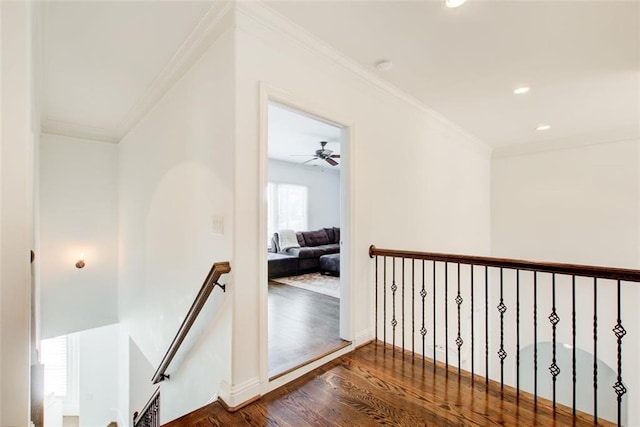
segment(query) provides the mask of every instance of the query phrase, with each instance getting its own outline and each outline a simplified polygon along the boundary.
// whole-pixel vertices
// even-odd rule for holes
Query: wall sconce
[[[85,267],[84,254],[80,254],[80,259],[76,262],[75,267],[79,269],[81,269]]]

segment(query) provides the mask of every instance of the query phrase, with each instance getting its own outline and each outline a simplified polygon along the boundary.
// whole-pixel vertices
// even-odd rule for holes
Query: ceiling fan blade
[[[325,158],[326,161],[327,162],[331,165],[334,166],[338,165],[338,163],[336,161],[329,157]]]
[[[340,158],[340,154],[334,154],[329,157],[333,158]]]
[[[305,164],[317,159],[317,157],[314,157],[302,163],[303,164]]]

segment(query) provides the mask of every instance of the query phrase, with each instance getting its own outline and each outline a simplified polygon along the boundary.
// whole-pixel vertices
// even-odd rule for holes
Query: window
[[[267,241],[270,246],[271,237],[277,230],[290,229],[297,231],[306,230],[307,226],[307,196],[308,190],[306,186],[269,182],[267,194],[268,202],[268,225],[267,229],[268,235]]]
[[[68,343],[67,336],[62,336],[41,341],[41,362],[45,365],[44,380],[45,395],[53,394],[57,396],[63,397],[67,395],[67,346]]]

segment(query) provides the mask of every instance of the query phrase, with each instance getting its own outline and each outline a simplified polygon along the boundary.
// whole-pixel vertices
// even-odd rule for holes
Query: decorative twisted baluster
[[[500,268],[500,300],[499,304],[497,308],[500,314],[500,348],[498,352],[498,355],[500,359],[501,371],[501,388],[504,388],[504,360],[507,356],[507,353],[504,348],[504,314],[507,310],[503,297],[503,268]]]
[[[552,311],[548,318],[552,326],[552,363],[549,368],[549,370],[552,376],[553,384],[553,404],[554,410],[556,407],[556,379],[560,372],[560,368],[558,366],[556,362],[556,333],[557,325],[560,320],[556,310],[556,278],[554,273],[552,276]]]
[[[423,357],[422,358],[424,364],[425,358],[425,341],[427,330],[425,326],[425,299],[427,295],[425,288],[425,262],[426,261],[422,260],[422,287],[420,293],[422,304],[422,325],[420,331],[421,336],[422,334],[422,353]]]
[[[392,284],[391,288],[392,294],[392,318],[391,322],[392,328],[392,345],[395,350],[395,332],[397,324],[396,316],[395,303],[395,299],[397,287],[395,280],[396,275],[395,272],[395,256],[392,259]]]
[[[460,273],[460,265],[458,262],[457,267],[457,295],[455,299],[457,306],[457,335],[456,342],[458,353],[458,375],[461,371],[461,347],[463,344],[463,340],[461,337],[461,306],[463,302],[463,298],[461,297],[460,286],[461,282]]]
[[[622,416],[622,397],[627,391],[627,390],[622,381],[622,338],[626,335],[626,331],[622,325],[621,318],[621,281],[617,280],[617,322],[613,330],[614,333],[617,339],[617,380],[613,387],[617,396],[617,406],[618,426],[621,426]]]

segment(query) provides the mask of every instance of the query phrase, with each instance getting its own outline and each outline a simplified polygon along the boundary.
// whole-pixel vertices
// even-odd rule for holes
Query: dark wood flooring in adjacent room
[[[268,292],[268,310],[269,330],[268,334],[269,350],[269,377],[273,378],[349,344],[339,337],[339,299],[276,282],[270,280]]]
[[[473,384],[468,374],[459,377],[452,367],[448,372],[439,364],[435,370],[429,362],[423,367],[422,359],[386,349],[379,343],[371,343],[316,370],[274,391],[234,413],[229,413],[217,402],[171,423],[170,427],[193,426],[197,427],[226,426],[287,426],[296,427],[319,426],[528,426],[593,426],[593,418],[581,413],[574,419],[569,408],[559,407],[555,414],[551,410],[551,402],[541,399],[534,407],[532,396],[522,393],[516,398],[514,389],[507,387],[501,391],[499,383],[491,383],[487,392],[483,378],[477,377]],[[604,422],[599,425],[614,425]]]

